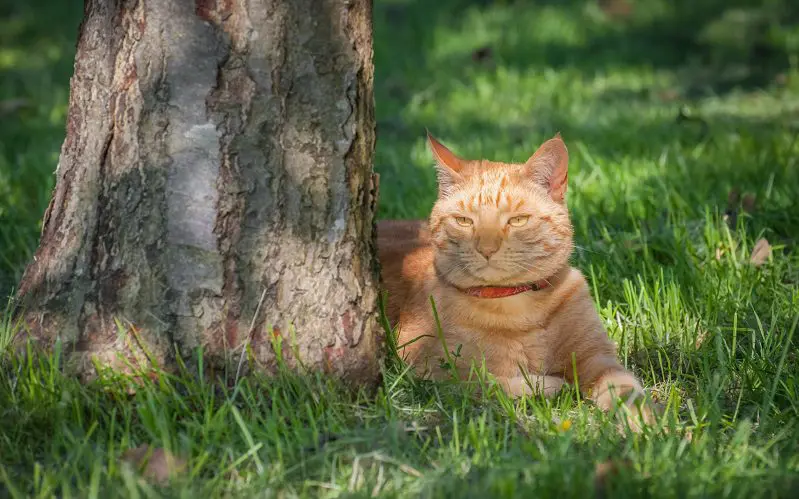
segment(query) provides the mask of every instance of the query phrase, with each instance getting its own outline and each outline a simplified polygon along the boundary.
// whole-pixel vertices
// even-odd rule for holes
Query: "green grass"
[[[667,409],[661,426],[641,436],[619,435],[612,421],[570,392],[550,401],[535,399],[510,400],[494,390],[477,395],[467,386],[419,381],[396,361],[388,361],[378,393],[352,393],[327,378],[283,373],[272,379],[251,378],[228,390],[212,386],[191,375],[166,375],[128,395],[128,380],[110,377],[87,387],[61,375],[58,355],[24,360],[0,352],[0,497],[209,497],[213,496],[304,497],[584,497],[594,492],[596,463],[622,462],[606,479],[607,496],[692,497],[790,497],[799,486],[799,250],[799,12],[789,1],[639,0],[628,17],[609,16],[593,2],[429,1],[376,0],[375,47],[378,144],[375,167],[382,175],[380,217],[426,217],[435,196],[434,175],[423,141],[426,126],[460,154],[522,161],[544,140],[560,130],[571,152],[570,197],[578,247],[573,262],[588,275],[600,312],[625,361]],[[63,133],[74,39],[81,12],[79,2],[6,2],[0,5],[0,203],[0,295],[9,292],[35,247]],[[164,488],[151,484],[119,462],[122,451],[143,444],[163,447],[188,458],[188,470]],[[762,236],[772,242],[773,255],[763,267],[747,263],[753,244]],[[757,196],[753,210],[727,201],[730,191]],[[0,348],[15,326],[6,313],[0,323]],[[491,55],[474,60],[473,53],[487,46]],[[20,97],[28,104],[21,109],[7,104]]]

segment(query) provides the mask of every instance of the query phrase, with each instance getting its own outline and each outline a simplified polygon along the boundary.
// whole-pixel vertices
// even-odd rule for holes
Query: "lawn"
[[[572,262],[588,276],[602,317],[625,362],[666,409],[659,426],[639,435],[620,434],[611,420],[570,391],[553,400],[510,400],[493,389],[478,395],[469,386],[416,380],[396,359],[388,359],[378,393],[352,393],[324,376],[281,374],[271,379],[251,378],[226,391],[188,376],[168,375],[132,394],[125,379],[108,379],[86,387],[61,375],[58,354],[22,360],[3,350],[13,326],[7,313],[0,319],[0,498],[13,497],[486,497],[585,497],[589,495],[667,497],[790,497],[799,489],[799,248],[799,9],[789,0],[753,1],[679,0],[602,1],[376,0],[374,19],[378,142],[374,168],[381,173],[381,218],[425,218],[436,195],[432,161],[423,144],[426,127],[460,155],[506,161],[526,159],[541,142],[559,130],[570,149],[570,202],[578,246]],[[35,248],[61,145],[81,2],[2,0],[0,7],[0,298],[9,294]],[[119,457],[126,451],[146,444],[186,458],[186,467],[164,486],[145,478]],[[751,254],[758,239],[768,240],[772,252]]]

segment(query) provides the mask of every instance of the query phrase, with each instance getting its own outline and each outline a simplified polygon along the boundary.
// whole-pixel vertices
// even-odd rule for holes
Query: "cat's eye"
[[[473,225],[473,221],[466,217],[462,217],[458,216],[454,218],[458,224],[465,227]]]
[[[508,220],[508,224],[514,227],[521,227],[525,225],[528,221],[530,217],[526,215],[522,215],[524,216],[517,216],[513,217]]]

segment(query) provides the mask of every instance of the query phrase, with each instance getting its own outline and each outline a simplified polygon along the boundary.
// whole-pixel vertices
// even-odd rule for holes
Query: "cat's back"
[[[394,325],[399,321],[399,311],[405,303],[423,289],[432,269],[433,263],[433,250],[430,243],[430,235],[425,221],[413,220],[384,220],[377,223],[377,242],[384,290],[388,293],[386,311],[390,322]]]

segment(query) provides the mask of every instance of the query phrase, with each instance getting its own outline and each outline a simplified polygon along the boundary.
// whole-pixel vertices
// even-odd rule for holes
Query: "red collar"
[[[459,290],[471,296],[479,298],[499,298],[511,296],[529,291],[538,291],[550,287],[551,283],[546,278],[536,282],[512,287],[490,286],[472,287]]]

